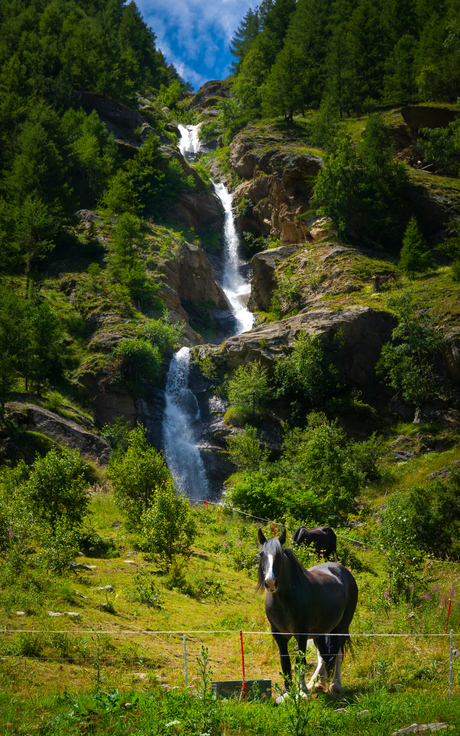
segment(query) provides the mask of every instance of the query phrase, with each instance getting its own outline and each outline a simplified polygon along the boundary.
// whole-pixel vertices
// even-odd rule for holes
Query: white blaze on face
[[[276,580],[274,576],[274,555],[270,554],[267,554],[268,559],[268,563],[266,572],[265,577],[265,587],[271,592],[275,592],[277,585]]]

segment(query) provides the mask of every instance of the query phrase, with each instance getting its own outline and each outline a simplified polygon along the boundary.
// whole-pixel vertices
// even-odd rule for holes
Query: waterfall
[[[166,403],[163,424],[164,450],[167,463],[175,480],[175,484],[179,491],[193,500],[207,499],[208,486],[204,467],[197,442],[198,440],[200,414],[196,398],[188,386],[188,382],[190,362],[190,349],[184,346],[173,356],[169,368],[165,393]]]
[[[186,160],[190,160],[195,158],[199,152],[201,144],[199,137],[199,130],[201,126],[201,123],[197,125],[185,125],[179,124],[178,127],[181,134],[181,138],[179,142],[179,150]]]
[[[239,255],[239,238],[236,228],[232,204],[232,195],[223,183],[213,183],[216,194],[221,201],[225,211],[224,238],[225,247],[224,256],[224,268],[222,288],[227,297],[236,320],[237,326],[236,334],[248,331],[253,327],[254,316],[247,308],[246,304],[251,290],[250,283],[244,279],[240,272],[241,262]]]
[[[163,440],[165,457],[179,491],[193,500],[202,500],[208,497],[209,489],[204,466],[199,447],[200,423],[200,414],[197,399],[188,386],[190,362],[190,349],[184,346],[173,356],[169,368],[165,392],[166,405],[163,422]],[[253,316],[246,307],[247,299],[250,292],[250,285],[240,273],[239,243],[232,207],[232,195],[223,184],[213,184],[216,194],[221,201],[225,211],[223,288],[236,321],[236,334],[252,329],[253,323]],[[182,155],[188,160],[195,158],[199,152],[200,146],[198,135],[199,125],[189,126],[178,125],[181,135],[179,146]]]

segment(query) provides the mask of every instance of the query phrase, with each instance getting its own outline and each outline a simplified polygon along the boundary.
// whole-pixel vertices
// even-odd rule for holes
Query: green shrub
[[[61,523],[66,523],[70,526],[79,527],[83,522],[89,503],[89,495],[88,484],[84,479],[85,464],[78,452],[70,449],[63,449],[62,451],[52,450],[44,457],[37,456],[30,472],[29,478],[24,487],[24,492],[33,511],[40,520],[47,525],[55,532]]]
[[[171,481],[159,488],[151,505],[145,509],[141,517],[142,533],[141,546],[146,555],[156,557],[167,569],[177,555],[188,555],[195,538],[197,530],[188,499],[177,492]]]
[[[163,597],[156,584],[152,573],[144,572],[138,572],[134,581],[134,588],[130,598],[131,600],[142,603],[150,607],[160,609],[163,603]]]
[[[112,370],[112,380],[119,381],[128,387],[136,391],[136,384],[140,381],[153,381],[157,379],[162,362],[162,358],[159,350],[157,346],[153,346],[150,342],[144,339],[128,338],[124,338],[118,342],[112,353],[114,358]]]
[[[257,468],[260,464],[268,458],[268,450],[262,446],[258,438],[258,432],[255,427],[246,426],[243,431],[233,435],[227,439],[227,449],[231,460],[238,469],[248,470]]]
[[[262,412],[267,406],[273,392],[269,385],[268,372],[266,368],[256,361],[238,367],[233,376],[227,383],[226,387],[228,398],[231,404],[238,407],[249,408],[253,415]]]
[[[399,266],[404,273],[414,279],[415,273],[423,273],[432,268],[432,262],[429,256],[427,245],[418,227],[416,218],[412,217],[409,222],[404,235],[402,247],[400,254]]]
[[[133,528],[138,528],[142,514],[153,503],[158,490],[168,486],[171,481],[170,472],[159,452],[150,445],[146,438],[146,430],[140,426],[130,432],[128,439],[128,448],[126,452],[116,454],[112,457],[106,474],[113,485],[117,504],[126,512],[129,525]]]

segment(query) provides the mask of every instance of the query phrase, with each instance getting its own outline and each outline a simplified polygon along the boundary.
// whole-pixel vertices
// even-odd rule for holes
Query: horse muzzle
[[[265,579],[264,585],[266,590],[267,591],[272,593],[276,592],[278,588],[278,584],[276,579],[274,578],[268,578],[270,579]]]

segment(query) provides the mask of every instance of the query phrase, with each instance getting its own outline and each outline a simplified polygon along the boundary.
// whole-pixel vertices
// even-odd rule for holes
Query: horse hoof
[[[329,692],[331,693],[342,694],[347,692],[347,689],[343,687],[339,684],[335,682],[332,682],[329,688]]]

